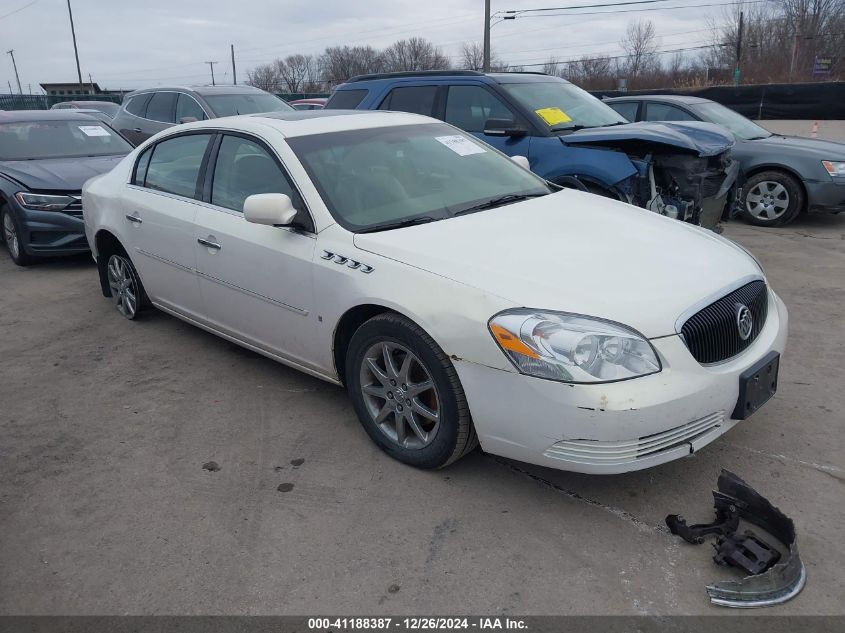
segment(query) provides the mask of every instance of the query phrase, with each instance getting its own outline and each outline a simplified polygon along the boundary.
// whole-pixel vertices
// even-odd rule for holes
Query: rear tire
[[[359,327],[350,341],[345,368],[347,388],[360,422],[372,440],[388,455],[406,464],[421,468],[432,469],[446,466],[473,450],[478,444],[467,401],[456,372],[450,360],[430,336],[414,322],[394,313],[383,313],[372,318]]]
[[[34,262],[36,259],[25,252],[20,236],[21,235],[17,221],[9,210],[7,205],[0,205],[0,224],[3,242],[6,244],[11,260],[18,266],[26,266]]]
[[[106,265],[108,283],[116,309],[126,319],[135,320],[148,303],[146,294],[134,265],[126,254],[121,252],[111,254]]]
[[[780,171],[766,171],[753,175],[748,179],[743,187],[741,210],[742,217],[750,223],[758,226],[773,227],[782,226],[794,220],[805,206],[805,194],[799,181],[790,174]]]

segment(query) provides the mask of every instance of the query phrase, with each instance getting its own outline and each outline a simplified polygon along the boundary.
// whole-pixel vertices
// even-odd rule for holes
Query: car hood
[[[80,191],[84,183],[90,178],[109,171],[124,158],[124,155],[110,155],[108,156],[63,158],[27,160],[23,161],[0,161],[0,173],[20,183],[31,190],[40,191]]]
[[[621,125],[584,129],[561,137],[562,142],[568,145],[586,145],[595,144],[607,146],[617,142],[638,141],[663,144],[691,152],[703,157],[717,155],[729,149],[734,143],[733,136],[714,124],[702,122],[667,122],[663,123],[641,122]]]
[[[753,259],[739,247],[709,231],[626,204],[575,190],[564,190],[554,194],[490,210],[421,225],[381,232],[355,234],[354,241],[357,248],[434,273],[511,301],[515,306],[570,312],[608,319],[629,325],[650,338],[676,334],[676,320],[691,307],[707,298],[714,298],[744,277],[763,275]],[[436,310],[437,297],[430,295],[431,309]]]
[[[771,151],[785,151],[791,155],[800,154],[816,157],[820,160],[845,160],[845,144],[825,140],[791,136],[774,135],[765,138],[746,141],[759,148],[765,147]]]

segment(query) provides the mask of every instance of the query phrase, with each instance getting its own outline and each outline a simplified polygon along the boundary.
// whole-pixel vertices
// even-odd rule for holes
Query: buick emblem
[[[740,339],[744,341],[748,340],[751,335],[753,327],[753,317],[749,308],[743,304],[736,304],[735,309],[735,313],[737,328]]]

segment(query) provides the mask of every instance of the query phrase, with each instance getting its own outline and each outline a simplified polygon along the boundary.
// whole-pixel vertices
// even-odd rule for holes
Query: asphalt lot
[[[722,466],[737,472],[795,520],[809,584],[797,599],[767,614],[843,614],[845,490],[845,380],[845,216],[811,216],[782,229],[762,229],[732,222],[725,232],[758,255],[791,312],[791,339],[781,367],[779,394],[762,411],[692,457],[651,470],[620,476],[588,476],[537,468],[477,453],[440,472],[417,471],[387,458],[369,440],[355,418],[344,392],[155,311],[134,324],[121,318],[99,291],[94,265],[85,257],[19,269],[0,253],[0,614],[457,614],[650,614],[727,613],[708,604],[704,584],[733,575],[711,563],[709,545],[690,546],[670,536],[662,525],[665,514],[679,512],[696,522],[712,520],[711,490]],[[218,472],[202,470],[210,459],[221,465]]]

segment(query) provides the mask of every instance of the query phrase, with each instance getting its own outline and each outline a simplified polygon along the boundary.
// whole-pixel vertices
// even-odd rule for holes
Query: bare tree
[[[323,75],[323,80],[330,85],[336,85],[343,82],[356,75],[381,72],[384,68],[383,58],[381,53],[370,46],[340,46],[327,48],[320,58],[320,65]]]
[[[652,71],[659,62],[657,55],[657,45],[655,27],[651,21],[636,21],[628,24],[626,35],[620,45],[627,55],[625,70],[631,79]]]
[[[312,55],[295,54],[275,62],[281,84],[280,88],[289,93],[301,93],[306,92],[317,83],[317,62]]]
[[[247,84],[266,91],[271,92],[276,91],[280,82],[280,78],[276,61],[271,63],[258,66],[251,70],[247,71]]]
[[[446,69],[450,67],[449,59],[443,54],[442,50],[423,38],[413,37],[408,39],[397,41],[386,49],[383,53],[384,66],[386,71],[413,71]]]
[[[483,46],[476,42],[465,42],[462,46],[460,55],[461,65],[464,69],[478,71],[483,70],[483,60],[484,62]]]

